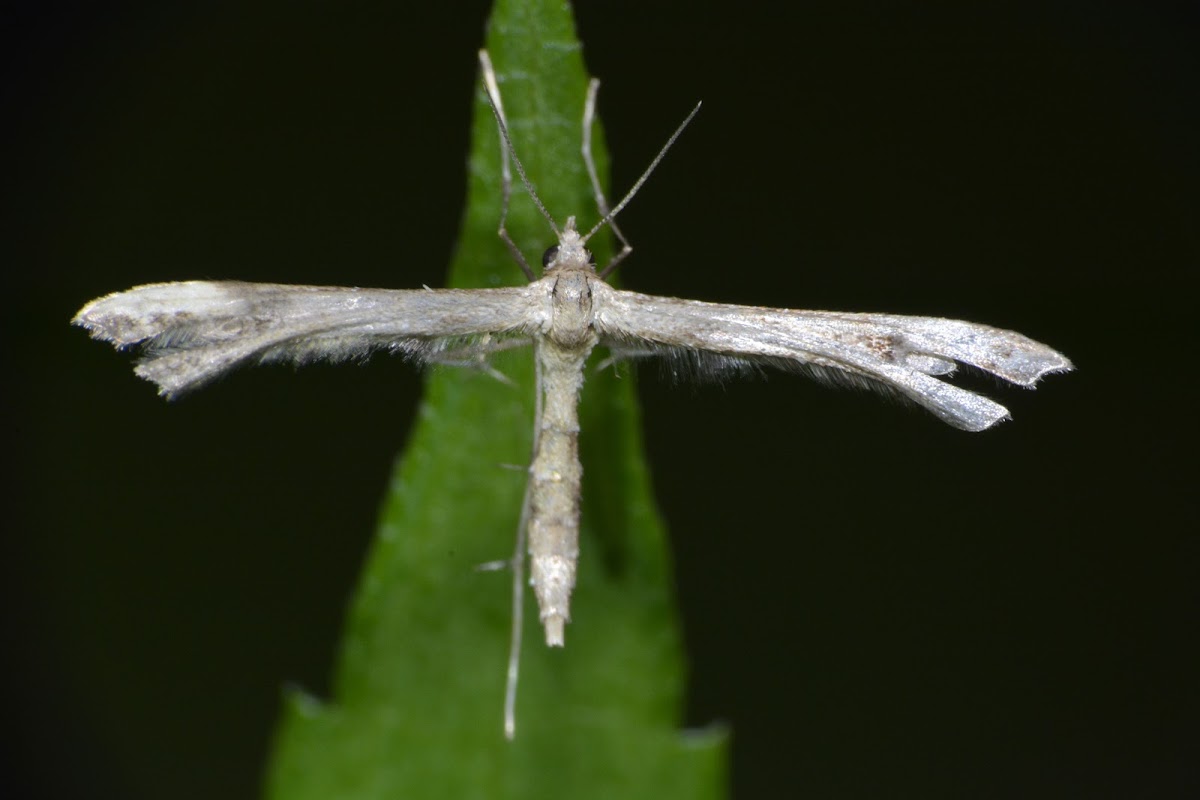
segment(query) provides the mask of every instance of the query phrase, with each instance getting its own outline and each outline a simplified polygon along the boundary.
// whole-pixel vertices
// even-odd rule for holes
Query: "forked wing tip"
[[[1068,358],[1060,353],[1055,353],[1056,357],[1052,362],[1048,363],[1035,373],[1024,385],[1028,388],[1036,388],[1036,385],[1044,378],[1051,375],[1075,371],[1076,367]]]

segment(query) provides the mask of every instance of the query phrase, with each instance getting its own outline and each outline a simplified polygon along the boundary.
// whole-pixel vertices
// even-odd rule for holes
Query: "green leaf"
[[[501,354],[494,363],[512,382],[512,386],[477,370],[443,368],[432,371],[416,425],[395,472],[375,542],[347,622],[332,700],[328,705],[293,691],[280,724],[266,792],[279,800],[350,798],[473,797],[502,798],[721,797],[725,790],[724,734],[679,732],[685,671],[663,527],[652,500],[631,379],[617,379],[612,370],[589,369],[581,411],[584,478],[582,553],[565,649],[546,648],[531,595],[526,592],[526,624],[515,742],[503,738],[502,713],[511,606],[510,573],[477,571],[478,564],[509,557],[515,537],[527,473],[503,467],[529,463],[534,396],[532,356],[525,350]],[[598,217],[579,152],[586,75],[568,6],[556,0],[500,0],[491,19],[487,43],[497,71],[514,144],[546,206],[561,221],[575,212],[584,231]],[[500,153],[496,127],[481,90],[477,88],[469,169],[468,205],[449,283],[461,287],[513,285],[525,280],[495,233],[500,213]],[[554,236],[518,184],[508,224],[514,239],[535,265]],[[599,264],[610,254],[604,235],[591,242]],[[603,175],[606,161],[598,131],[596,155]]]

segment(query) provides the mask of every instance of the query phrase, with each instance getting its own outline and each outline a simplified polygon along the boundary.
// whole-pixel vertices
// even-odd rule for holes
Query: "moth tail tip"
[[[555,614],[546,617],[543,621],[546,637],[546,644],[550,647],[561,647],[565,646],[565,620],[563,616]]]

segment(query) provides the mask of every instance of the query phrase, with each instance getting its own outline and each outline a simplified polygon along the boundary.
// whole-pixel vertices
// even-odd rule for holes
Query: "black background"
[[[576,12],[614,157],[614,189],[627,188],[695,100],[705,109],[621,220],[637,251],[622,273],[631,289],[707,300],[961,317],[1015,329],[1062,349],[1079,368],[1029,393],[971,380],[1010,407],[1016,420],[981,435],[958,433],[915,411],[783,376],[723,386],[670,387],[649,370],[640,381],[656,489],[671,531],[692,670],[686,723],[731,722],[735,796],[1186,797],[1200,792],[1194,465],[1194,274],[1200,260],[1196,17],[1192,5],[1059,3],[765,4],[582,2]],[[382,358],[363,368],[249,371],[174,406],[161,403],[120,357],[65,324],[86,299],[143,282],[200,277],[398,287],[439,285],[459,221],[469,109],[486,3],[42,3],[9,5],[4,26],[4,188],[6,511],[7,712],[10,797],[253,797],[284,681],[325,690],[341,617],[421,384],[414,371]]]

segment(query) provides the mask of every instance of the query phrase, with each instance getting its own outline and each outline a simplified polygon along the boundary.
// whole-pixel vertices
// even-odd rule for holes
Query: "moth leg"
[[[622,365],[626,363],[662,355],[661,351],[648,348],[644,349],[636,348],[618,348],[609,346],[609,355],[598,363],[595,368],[597,372]]]
[[[607,217],[610,210],[601,184],[592,153],[592,136],[596,112],[596,100],[600,83],[598,79],[592,78],[589,83],[583,114],[581,152],[592,187],[595,199],[601,218]],[[609,226],[620,242],[622,247],[620,251],[598,275],[603,279],[609,274],[631,253],[633,249],[614,219],[609,221]]]
[[[482,75],[489,103],[497,119],[500,139],[502,209],[497,233],[529,281],[534,281],[536,277],[520,250],[512,240],[506,228],[506,222],[509,209],[512,190],[512,176],[510,164],[509,145],[506,134],[507,123],[495,73],[489,55],[485,49],[479,52]]]
[[[525,563],[529,524],[532,507],[532,460],[538,449],[541,432],[543,400],[541,388],[541,364],[535,359],[536,380],[538,389],[535,395],[535,408],[531,455],[529,464],[526,468],[527,477],[515,544],[510,564],[513,576],[512,587],[512,616],[510,636],[510,649],[506,675],[506,685],[504,709],[504,729],[506,738],[511,741],[515,736],[515,709],[519,677],[520,655],[523,629],[525,582]]]
[[[514,385],[512,380],[491,365],[488,361],[492,354],[530,345],[530,340],[523,338],[512,338],[495,339],[489,334],[484,334],[478,342],[437,352],[425,358],[426,363],[480,370],[490,375],[505,384]]]

